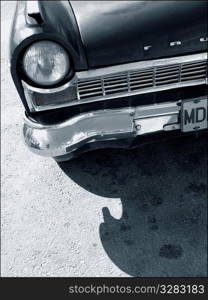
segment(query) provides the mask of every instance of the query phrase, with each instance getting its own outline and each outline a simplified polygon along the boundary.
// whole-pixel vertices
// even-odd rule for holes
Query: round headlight
[[[70,62],[69,57],[65,49],[57,43],[50,41],[38,41],[29,46],[24,54],[23,59],[23,67],[25,72],[29,79],[39,85],[48,86],[54,85],[60,82],[65,78],[68,73],[70,69]]]

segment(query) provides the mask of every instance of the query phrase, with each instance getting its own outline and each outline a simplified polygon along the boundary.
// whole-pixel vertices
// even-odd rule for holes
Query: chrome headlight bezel
[[[23,54],[22,55],[21,62],[22,76],[24,80],[33,86],[37,87],[48,88],[57,87],[64,84],[67,81],[73,76],[74,70],[72,63],[72,61],[67,49],[61,44],[59,42],[52,40],[42,39],[44,40],[38,40],[34,41],[27,46],[24,50]],[[35,47],[40,47],[39,51],[44,44],[44,43],[50,45],[58,50],[60,50],[60,59],[62,59],[62,63],[65,62],[63,73],[60,73],[60,76],[55,76],[58,77],[54,80],[49,80],[45,82],[39,79],[34,78],[28,71],[26,68],[26,59],[30,59],[28,58],[29,52],[30,52],[34,51]],[[36,57],[34,55],[34,65],[37,64],[38,67],[38,62],[39,61],[35,62]],[[59,70],[61,69],[59,65]]]

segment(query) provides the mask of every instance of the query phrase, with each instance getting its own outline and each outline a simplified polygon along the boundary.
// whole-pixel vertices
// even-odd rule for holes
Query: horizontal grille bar
[[[158,66],[139,70],[129,71],[108,75],[104,75],[99,78],[88,80],[78,80],[76,84],[77,84],[77,98],[80,100],[98,97],[102,100],[102,97],[113,94],[114,96],[119,95],[125,92],[129,93],[139,91],[145,90],[149,88],[164,87],[170,88],[170,85],[175,84],[181,85],[186,82],[195,82],[198,80],[206,80],[207,76],[207,63],[204,59],[200,61],[183,63],[164,66]]]

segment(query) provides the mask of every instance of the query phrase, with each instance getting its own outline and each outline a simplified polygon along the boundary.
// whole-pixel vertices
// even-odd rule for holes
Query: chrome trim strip
[[[80,99],[78,90],[77,93],[77,99],[72,100],[67,103],[55,105],[39,106],[35,106],[32,100],[33,93],[45,94],[49,94],[58,93],[64,91],[73,86],[77,86],[75,87],[78,88],[78,82],[81,83],[85,80],[89,81],[97,78],[102,81],[102,76],[116,75],[124,72],[137,71],[141,69],[147,69],[151,67],[155,68],[159,66],[159,67],[170,66],[176,64],[181,64],[185,63],[203,61],[207,60],[207,53],[200,53],[202,54],[197,54],[182,56],[181,57],[160,59],[155,60],[124,64],[116,66],[106,67],[87,71],[77,72],[71,81],[58,88],[53,88],[47,89],[32,87],[22,80],[22,84],[24,89],[27,102],[29,107],[31,111],[42,111],[66,107],[74,106],[86,103],[91,103],[97,101],[103,101],[112,99],[145,94],[153,92],[163,91],[178,88],[207,84],[207,78],[200,79],[177,83],[172,83],[165,85],[146,88],[140,89],[141,90],[130,91],[129,82],[127,82],[128,86],[128,91],[124,91],[119,93],[114,94],[104,95],[95,96],[90,98]],[[102,86],[103,88],[103,81]]]
[[[177,57],[152,60],[137,62],[129,63],[115,66],[100,68],[92,70],[85,71],[79,72],[76,73],[77,79],[81,80],[86,79],[92,79],[96,77],[104,76],[116,73],[118,73],[126,71],[131,71],[139,69],[149,68],[153,67],[170,65],[175,64],[181,63],[194,62],[202,60],[207,60],[208,56],[208,53],[204,52],[206,53],[195,54]]]
[[[101,96],[91,98],[87,99],[83,99],[75,102],[75,101],[70,102],[65,104],[55,105],[48,105],[35,107],[32,102],[27,96],[27,99],[28,103],[31,108],[31,111],[41,112],[42,111],[73,106],[77,106],[77,105],[89,103],[96,102],[103,100],[103,101],[117,98],[121,98],[131,96],[139,95],[154,92],[164,91],[173,89],[178,88],[193,86],[204,85],[202,84],[207,84],[207,78],[206,80],[202,80],[187,82],[181,83],[179,84],[177,83],[164,86],[159,86],[157,87],[144,89],[140,91],[124,92],[119,94],[113,95],[105,95],[105,97]]]
[[[21,81],[23,86],[24,87],[33,92],[39,93],[42,94],[51,94],[60,92],[65,90],[69,87],[75,85],[77,81],[76,80],[76,75],[71,81],[67,83],[62,86],[54,88],[42,88],[34,87],[30,85],[23,80]]]

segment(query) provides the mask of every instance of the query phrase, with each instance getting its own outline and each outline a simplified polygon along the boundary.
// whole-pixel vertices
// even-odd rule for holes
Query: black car
[[[67,160],[91,149],[114,147],[132,147],[146,139],[152,139],[158,136],[183,135],[200,131],[206,132],[208,127],[207,112],[207,1],[194,1],[17,1],[17,5],[10,40],[10,63],[12,77],[25,108],[24,126],[23,130],[25,143],[34,152],[41,155],[54,157],[58,161]]]

